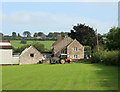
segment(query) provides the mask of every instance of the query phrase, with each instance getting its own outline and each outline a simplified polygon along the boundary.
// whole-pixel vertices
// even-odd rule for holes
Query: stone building
[[[19,63],[20,65],[25,64],[34,64],[38,63],[38,62],[43,60],[45,58],[43,56],[37,49],[32,46],[30,46],[30,47],[25,49],[21,54],[19,58]]]
[[[62,38],[64,39],[60,38],[60,34],[58,37],[58,40],[54,43],[53,43],[52,47],[53,51],[53,55],[56,57],[58,57],[62,54],[67,54],[67,57],[69,58],[76,59],[74,60],[79,59],[84,59],[84,46],[77,41],[76,38],[74,41],[72,38],[68,37]]]

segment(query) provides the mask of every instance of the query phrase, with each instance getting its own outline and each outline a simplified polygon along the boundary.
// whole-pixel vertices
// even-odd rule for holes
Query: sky
[[[70,32],[70,31],[74,25],[79,24],[84,24],[84,23],[88,26],[93,27],[93,28],[98,30],[98,34],[99,33],[103,34],[108,32],[111,27],[116,27],[118,23],[118,3],[116,2],[3,2],[2,5],[2,12],[0,12],[0,19],[2,22],[0,29],[1,32],[7,35],[11,35],[13,31],[21,34],[26,30],[31,32],[32,34],[36,32],[43,32],[46,34],[48,34],[50,32]]]

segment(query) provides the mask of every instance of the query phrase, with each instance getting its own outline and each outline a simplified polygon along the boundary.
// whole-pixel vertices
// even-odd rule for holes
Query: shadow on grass
[[[95,80],[96,78],[98,82],[99,83],[95,85],[98,85],[103,88],[106,89],[114,90],[118,90],[119,86],[118,85],[119,81],[118,83],[119,80],[118,79],[119,71],[117,66],[110,66],[102,64],[94,63],[87,62],[83,62],[83,64],[91,64],[94,68],[95,66],[95,70],[93,71],[96,75],[95,78],[96,76]]]

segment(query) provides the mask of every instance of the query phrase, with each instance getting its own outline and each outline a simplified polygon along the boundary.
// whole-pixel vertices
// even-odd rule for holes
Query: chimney
[[[61,34],[58,34],[57,37],[57,41],[63,40],[62,39],[62,38]]]

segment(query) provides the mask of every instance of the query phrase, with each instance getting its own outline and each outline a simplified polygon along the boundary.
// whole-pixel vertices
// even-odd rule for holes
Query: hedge
[[[91,62],[94,63],[104,63],[106,65],[118,65],[120,61],[120,51],[116,50],[118,51],[101,51],[93,53],[92,57],[90,59]]]

